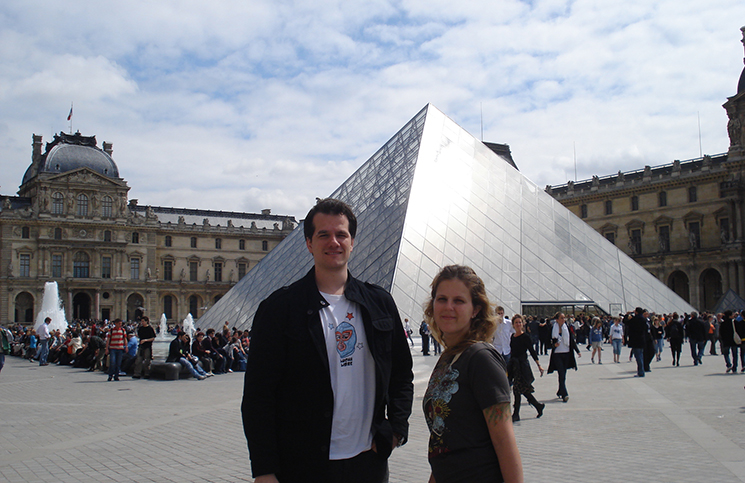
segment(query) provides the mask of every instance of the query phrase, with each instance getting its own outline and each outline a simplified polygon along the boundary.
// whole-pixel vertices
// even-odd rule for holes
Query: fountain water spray
[[[52,319],[49,327],[50,333],[58,329],[62,334],[67,330],[68,325],[59,295],[57,282],[54,281],[50,282],[46,282],[44,287],[42,301],[42,307],[37,317],[33,328],[38,329],[48,316]]]
[[[192,315],[189,313],[183,322],[183,330],[185,333],[189,335],[190,340],[193,340],[193,336],[195,331],[194,323]]]

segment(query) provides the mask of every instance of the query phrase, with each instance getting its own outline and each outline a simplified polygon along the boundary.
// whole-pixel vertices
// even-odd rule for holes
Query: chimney
[[[270,215],[271,213],[271,209],[262,209],[261,214],[264,215]]]
[[[33,141],[32,146],[33,146],[32,151],[32,164],[38,164],[42,156],[42,136],[33,134],[32,137]]]
[[[111,157],[112,157],[113,149],[113,143],[104,142],[102,143],[103,147],[103,151]]]

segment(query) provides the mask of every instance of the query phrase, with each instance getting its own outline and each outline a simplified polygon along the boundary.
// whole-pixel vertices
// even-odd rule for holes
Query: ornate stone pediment
[[[115,180],[102,175],[86,167],[82,167],[75,170],[50,177],[46,180],[54,185],[59,183],[76,184],[84,184],[94,186],[98,189],[103,186],[107,186],[119,188],[126,186],[126,182],[118,182]]]

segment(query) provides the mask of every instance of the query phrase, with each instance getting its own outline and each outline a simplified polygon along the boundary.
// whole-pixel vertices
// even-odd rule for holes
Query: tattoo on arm
[[[501,421],[505,421],[511,418],[510,403],[499,403],[483,410],[484,414],[487,424],[490,425],[495,424]]]

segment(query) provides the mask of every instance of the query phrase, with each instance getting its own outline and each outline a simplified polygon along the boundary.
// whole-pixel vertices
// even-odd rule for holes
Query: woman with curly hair
[[[471,482],[523,482],[522,464],[511,421],[509,384],[505,372],[504,360],[490,343],[496,328],[495,314],[486,294],[484,283],[470,267],[451,265],[442,269],[432,282],[431,296],[425,307],[425,317],[433,336],[445,348],[433,371],[422,403],[430,434],[428,455],[431,468],[430,483]]]

